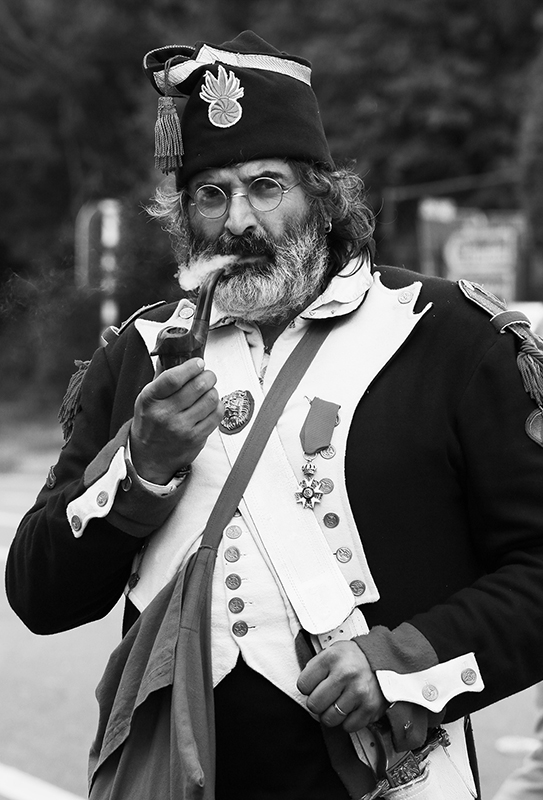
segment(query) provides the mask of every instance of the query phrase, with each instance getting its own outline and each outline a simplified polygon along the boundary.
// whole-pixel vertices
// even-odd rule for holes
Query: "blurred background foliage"
[[[75,358],[89,358],[99,339],[101,290],[74,285],[74,230],[77,215],[83,204],[109,197],[122,203],[122,229],[116,297],[123,319],[142,304],[174,297],[173,264],[166,236],[142,210],[162,176],[153,169],[153,133],[157,97],[142,73],[141,62],[146,51],[166,43],[192,44],[200,40],[222,43],[249,27],[284,51],[312,60],[315,85],[332,151],[338,160],[355,159],[377,216],[377,262],[389,261],[417,270],[416,198],[405,191],[403,202],[386,205],[396,190],[466,176],[475,177],[470,187],[454,197],[459,203],[483,209],[523,209],[529,222],[531,267],[543,277],[543,16],[539,0],[273,0],[151,0],[4,0],[0,6],[0,302],[0,400],[45,407],[60,400]],[[484,180],[497,174],[506,176],[502,182]]]

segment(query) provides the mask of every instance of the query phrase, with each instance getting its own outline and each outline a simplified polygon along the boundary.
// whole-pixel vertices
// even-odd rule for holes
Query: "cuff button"
[[[426,684],[422,690],[422,694],[425,700],[429,702],[436,700],[439,694],[438,690],[435,686],[431,684]]]
[[[71,517],[70,524],[73,531],[78,532],[82,529],[82,521],[80,517],[76,515],[75,515]]]
[[[462,671],[461,676],[461,680],[467,685],[472,685],[476,682],[477,678],[477,673],[473,669],[469,668]]]
[[[96,502],[99,507],[103,507],[107,505],[109,498],[109,494],[105,491],[100,491],[98,495],[97,494]]]

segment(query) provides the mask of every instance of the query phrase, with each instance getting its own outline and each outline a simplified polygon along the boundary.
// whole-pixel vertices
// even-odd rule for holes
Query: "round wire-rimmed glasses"
[[[267,177],[258,177],[251,182],[247,188],[246,192],[237,191],[227,195],[223,189],[213,184],[206,184],[199,187],[191,198],[192,203],[201,215],[210,219],[218,219],[227,213],[232,197],[246,197],[249,203],[254,210],[261,212],[269,212],[275,210],[281,203],[284,195],[300,184],[297,183],[284,189],[279,182],[273,178]]]

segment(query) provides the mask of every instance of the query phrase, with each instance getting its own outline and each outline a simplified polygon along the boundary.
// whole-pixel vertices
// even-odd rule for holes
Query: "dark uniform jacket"
[[[500,333],[490,324],[488,314],[465,298],[456,284],[391,268],[380,268],[383,284],[394,289],[422,279],[423,286],[416,310],[433,305],[361,399],[350,430],[346,458],[347,489],[367,558],[381,596],[377,603],[363,607],[369,625],[393,628],[407,621],[430,643],[440,663],[470,652],[474,652],[486,687],[481,693],[463,692],[448,703],[445,718],[452,721],[543,679],[543,448],[525,433],[526,420],[537,408],[524,387],[516,360],[519,342],[512,333]],[[131,466],[108,516],[92,520],[81,538],[74,538],[65,507],[101,474],[117,445],[112,440],[132,415],[135,397],[154,375],[143,340],[130,325],[115,342],[96,351],[85,377],[74,431],[33,506],[20,525],[7,562],[7,592],[13,608],[34,632],[54,633],[103,617],[118,601],[144,539],[162,524],[176,503],[177,493],[165,498],[152,496],[142,487]],[[171,306],[147,312],[151,318],[163,322],[171,313]],[[386,653],[381,660],[377,651],[372,654],[374,668],[386,668]],[[357,343],[352,342],[351,368],[356,371]]]

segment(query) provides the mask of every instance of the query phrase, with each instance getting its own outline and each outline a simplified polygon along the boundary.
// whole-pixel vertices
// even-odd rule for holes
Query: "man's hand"
[[[305,667],[298,680],[298,688],[307,698],[307,707],[313,713],[319,716],[321,722],[330,727],[341,725],[348,732],[354,732],[381,718],[389,705],[380,688],[377,680],[362,650],[353,641],[341,641],[335,643],[312,658]],[[339,712],[334,704],[340,708]]]
[[[132,462],[139,476],[147,481],[158,484],[167,484],[175,473],[182,467],[192,463],[204,446],[208,437],[221,421],[224,411],[215,387],[216,377],[213,372],[204,369],[203,359],[195,358],[161,373],[141,391],[136,400],[130,439]]]

